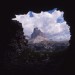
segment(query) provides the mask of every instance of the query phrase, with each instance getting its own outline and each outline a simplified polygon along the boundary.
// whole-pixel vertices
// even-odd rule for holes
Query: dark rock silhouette
[[[19,30],[17,30],[14,37],[12,37],[11,42],[10,45],[13,46],[14,45],[11,45],[12,44],[16,44],[20,50],[23,50],[26,45],[27,47],[27,42],[29,41],[26,40],[24,35],[22,26],[19,24],[17,25],[21,27],[17,29]],[[13,47],[16,48],[16,46]]]
[[[18,58],[17,58],[23,51],[27,49],[27,42],[28,42],[25,38],[23,31],[23,29],[21,25],[22,24],[17,23],[13,23],[15,24],[12,26],[14,26],[15,32],[11,38],[8,44],[8,47],[6,51],[5,52],[5,56],[4,61],[7,67],[9,66],[9,64],[17,62]],[[15,28],[16,28],[17,29],[15,29]]]

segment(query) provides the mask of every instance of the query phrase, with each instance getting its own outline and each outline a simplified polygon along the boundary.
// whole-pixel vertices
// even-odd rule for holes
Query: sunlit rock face
[[[22,24],[24,35],[27,37],[28,41],[29,47],[34,46],[32,47],[37,49],[36,50],[41,48],[43,50],[55,50],[59,47],[64,48],[62,47],[66,48],[64,47],[69,46],[69,41],[71,36],[70,33],[70,27],[64,19],[64,12],[56,9],[52,9],[54,10],[44,11],[39,12],[41,13],[35,13],[31,11],[30,11],[26,14],[19,15],[15,15],[17,16],[11,20],[16,20],[20,23]],[[39,47],[40,46],[42,47]]]

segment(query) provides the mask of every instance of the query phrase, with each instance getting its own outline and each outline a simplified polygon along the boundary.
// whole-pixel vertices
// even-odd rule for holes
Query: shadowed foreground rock
[[[55,51],[55,45],[57,45],[57,42],[54,46],[54,43],[53,46],[50,42],[49,44],[48,41],[44,42],[42,42],[39,44],[33,44],[29,45],[27,40],[26,40],[23,32],[23,28],[22,28],[21,24],[17,24],[18,29],[17,27],[16,32],[14,35],[11,39],[9,44],[9,48],[7,52],[5,53],[6,59],[5,57],[6,62],[4,63],[7,63],[9,65],[10,64],[14,64],[18,65],[19,63],[19,65],[26,64],[42,64],[51,62],[55,59],[53,58],[56,58],[56,56],[59,56],[63,53],[61,52],[57,52],[56,50],[58,50],[60,51],[61,48],[56,48],[56,49]],[[35,30],[41,33],[40,34],[38,32],[36,36],[38,35],[38,34],[42,36],[43,36],[42,32],[41,32],[37,29]]]
[[[60,52],[53,52],[45,51],[47,52],[40,51],[38,52],[33,49],[35,48],[30,48],[34,46],[29,47],[28,44],[28,42],[25,38],[22,27],[21,25],[16,23],[16,25],[14,22],[14,27],[12,28],[15,28],[11,30],[14,30],[15,29],[14,35],[12,35],[11,39],[8,45],[8,48],[6,49],[5,56],[4,64],[5,70],[13,74],[14,74],[16,71],[18,75],[20,71],[21,75],[23,73],[28,73],[37,72],[38,75],[39,71],[41,75],[41,73],[44,74],[43,72],[45,71],[46,72],[45,74],[49,73],[53,73],[51,74],[53,75],[54,72],[55,74],[60,71],[60,68],[63,63],[64,59],[64,55],[65,53],[64,51]]]

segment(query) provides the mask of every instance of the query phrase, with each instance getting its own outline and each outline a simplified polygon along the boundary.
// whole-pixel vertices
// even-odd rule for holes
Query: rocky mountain
[[[34,27],[33,33],[31,35],[31,39],[34,38],[36,38],[38,36],[46,37],[44,33],[42,32],[41,31],[41,30],[36,27],[35,29]]]
[[[28,41],[28,47],[36,51],[47,51],[48,50],[52,52],[58,50],[56,51],[60,51],[62,49],[63,50],[68,46],[68,42],[66,41],[59,41],[61,42],[54,41],[50,39],[48,39],[46,34],[45,34],[40,30],[38,28],[34,28],[33,33],[32,32],[31,37]]]
[[[44,33],[36,27],[37,28],[34,28],[32,35],[31,33],[31,38],[29,39],[29,43],[40,43],[42,41],[48,41],[48,39]]]

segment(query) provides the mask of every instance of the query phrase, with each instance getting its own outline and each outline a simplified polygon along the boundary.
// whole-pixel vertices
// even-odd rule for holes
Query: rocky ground
[[[5,55],[4,66],[5,64],[8,69],[13,68],[16,66],[16,67],[19,66],[23,67],[25,64],[25,67],[28,63],[28,65],[32,65],[36,64],[37,65],[41,65],[39,64],[44,65],[50,63],[52,64],[55,63],[55,65],[60,64],[58,63],[62,64],[58,61],[62,60],[60,59],[63,58],[64,51],[58,51],[60,52],[55,51],[59,49],[60,50],[62,49],[58,47],[57,48],[58,49],[54,49],[57,47],[54,46],[59,46],[60,44],[59,43],[57,44],[58,43],[52,44],[48,42],[48,43],[43,42],[45,43],[41,42],[40,44],[36,44],[32,45],[34,44],[29,45],[27,40],[25,38],[22,27],[21,28],[21,24],[18,29],[17,29],[15,34],[11,39],[8,45],[8,49],[5,53]],[[66,46],[63,45],[67,45],[65,44],[67,43],[63,44],[62,48]],[[15,66],[12,66],[13,65]]]

